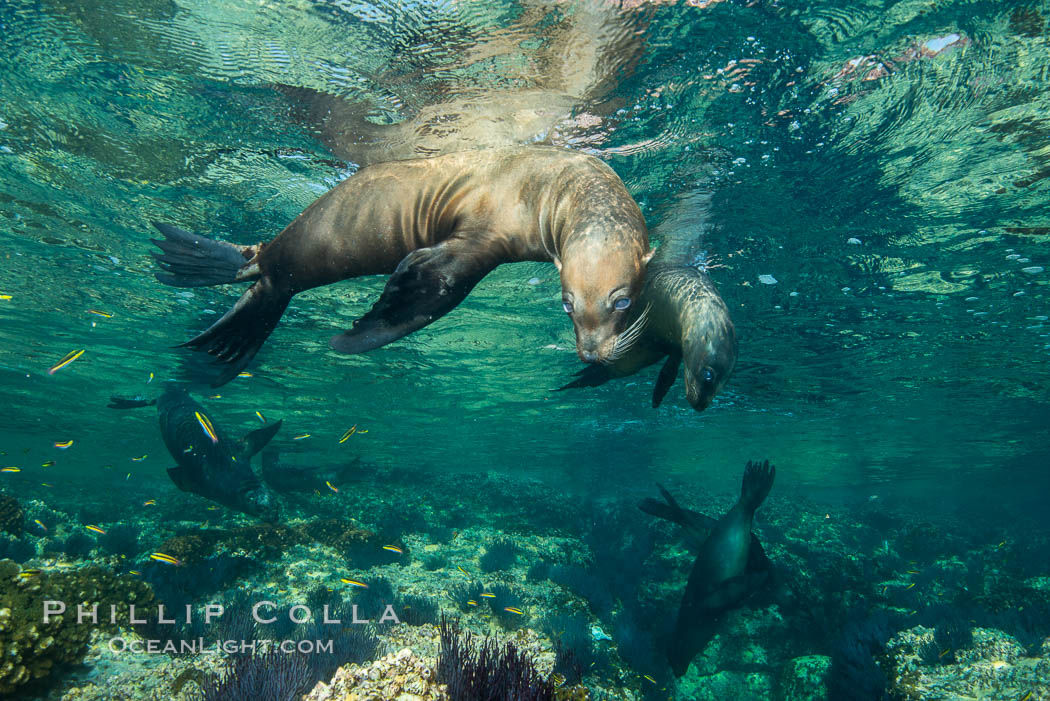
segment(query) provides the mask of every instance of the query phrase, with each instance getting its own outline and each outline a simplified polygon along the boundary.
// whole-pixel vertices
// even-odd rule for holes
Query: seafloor
[[[442,649],[440,619],[465,631],[512,643],[551,694],[520,698],[667,699],[1050,699],[1050,579],[1039,576],[1050,556],[1050,542],[1032,539],[1019,523],[985,526],[884,507],[878,500],[839,509],[774,492],[758,514],[756,531],[776,569],[775,582],[723,619],[719,632],[681,679],[674,679],[660,653],[694,557],[672,525],[654,522],[631,501],[577,499],[537,481],[504,475],[426,475],[361,467],[353,481],[328,499],[310,495],[314,516],[271,525],[215,510],[206,524],[187,520],[180,504],[157,505],[139,517],[108,513],[104,496],[88,497],[75,514],[56,511],[40,502],[3,497],[0,576],[0,685],[14,697],[70,700],[244,698],[252,694],[221,685],[222,677],[292,674],[269,658],[247,655],[114,652],[113,639],[247,639],[342,640],[333,655],[317,654],[308,699],[424,699],[471,698],[446,686],[450,665],[478,664],[476,658]],[[373,624],[335,627],[321,623],[253,625],[237,613],[264,599],[282,614],[295,604],[308,606],[318,620],[323,606],[354,602]],[[192,624],[128,626],[121,606],[115,624],[106,623],[110,602],[140,601],[140,612],[161,600],[177,611],[185,604],[223,603],[228,613],[208,626],[195,614]],[[100,624],[77,624],[71,612],[41,627],[40,600],[100,602]],[[708,514],[724,513],[732,496],[680,492],[682,504]],[[393,605],[401,624],[375,622],[384,605]],[[173,556],[178,566],[148,558],[155,551]],[[87,521],[107,533],[84,531]]]

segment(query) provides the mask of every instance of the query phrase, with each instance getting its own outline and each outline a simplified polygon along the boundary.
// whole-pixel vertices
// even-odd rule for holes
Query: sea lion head
[[[646,242],[645,248],[635,242],[612,237],[605,232],[596,229],[585,231],[555,261],[560,273],[563,295],[563,305],[573,322],[576,338],[577,354],[585,363],[606,362],[612,358],[618,337],[624,332],[633,306],[637,303],[643,286],[646,266],[652,254]]]
[[[694,308],[690,310],[689,322],[683,325],[682,343],[684,366],[684,375],[687,399],[696,411],[702,411],[708,407],[729,377],[735,365],[737,354],[737,343],[734,326],[724,302],[713,289],[692,300]]]
[[[262,484],[259,487],[245,494],[244,505],[244,511],[249,514],[257,517],[266,522],[272,523],[278,520],[280,513],[279,505],[273,493]]]

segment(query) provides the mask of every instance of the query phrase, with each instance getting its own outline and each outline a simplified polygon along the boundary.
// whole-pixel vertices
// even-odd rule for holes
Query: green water
[[[394,469],[402,491],[418,476],[456,474],[466,490],[504,480],[528,480],[581,498],[636,500],[660,481],[724,496],[735,490],[745,460],[769,457],[779,469],[774,494],[783,510],[796,499],[836,508],[876,498],[893,507],[1044,526],[1050,455],[1048,249],[1050,4],[966,1],[760,2],[656,5],[630,15],[640,51],[603,99],[602,124],[577,146],[611,164],[642,208],[657,242],[673,225],[678,197],[700,189],[714,193],[702,243],[741,340],[738,369],[712,407],[699,415],[688,406],[680,379],[659,409],[649,407],[657,367],[597,389],[554,393],[579,367],[554,265],[506,264],[490,275],[446,318],[394,344],[361,356],[339,356],[326,342],[369,308],[385,282],[381,277],[350,281],[298,295],[245,378],[196,395],[233,435],[259,426],[254,411],[286,422],[276,444],[301,463],[360,460],[378,473]],[[0,11],[0,250],[0,383],[0,451],[20,472],[0,475],[3,492],[73,515],[84,503],[139,519],[143,499],[177,502],[203,519],[205,502],[177,492],[163,470],[171,465],[150,410],[118,413],[104,408],[110,394],[156,396],[185,355],[174,349],[234,304],[241,287],[176,290],[154,280],[150,219],[243,244],[269,240],[314,199],[354,172],[295,118],[296,100],[272,89],[274,82],[324,90],[370,106],[373,123],[395,122],[452,94],[530,87],[519,68],[548,38],[540,27],[516,37],[515,51],[466,67],[457,60],[468,47],[514,24],[523,11],[516,3],[129,0],[72,2],[7,0]],[[68,352],[83,347],[84,356],[52,376],[47,370]],[[317,513],[341,513],[326,494]],[[308,500],[291,510],[300,519],[312,516]],[[361,430],[342,445],[337,439],[355,423]],[[426,509],[426,491],[407,506]]]

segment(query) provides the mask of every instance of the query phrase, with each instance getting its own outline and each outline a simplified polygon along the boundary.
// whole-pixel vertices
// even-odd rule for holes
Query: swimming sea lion
[[[728,379],[735,365],[738,346],[734,327],[728,309],[707,272],[697,265],[694,250],[698,236],[696,231],[678,230],[681,222],[673,219],[673,225],[663,224],[655,231],[671,229],[648,265],[645,285],[629,321],[632,335],[624,334],[619,343],[620,353],[600,365],[589,366],[577,373],[579,378],[559,389],[600,386],[611,379],[632,375],[666,357],[654,387],[652,406],[657,408],[677,377],[679,367],[684,359],[686,395],[689,402],[698,412],[706,409]],[[687,197],[689,207],[706,208],[710,195]]]
[[[646,499],[639,505],[643,511],[682,525],[691,541],[700,543],[698,556],[691,571],[668,649],[668,659],[676,676],[685,675],[691,661],[706,645],[715,634],[720,617],[726,612],[737,607],[770,579],[771,565],[758,540],[751,531],[754,513],[769,493],[775,476],[775,468],[769,464],[749,461],[745,468],[741,496],[737,504],[718,521],[680,507],[671,495],[661,487],[666,504],[653,499]]]
[[[293,294],[357,276],[393,272],[378,302],[350,330],[331,339],[332,348],[347,353],[361,353],[385,345],[431,323],[453,309],[485,275],[501,263],[521,261],[553,261],[560,271],[564,307],[574,323],[578,356],[587,363],[610,359],[641,289],[651,252],[644,217],[613,169],[594,157],[561,149],[535,146],[487,151],[474,151],[374,165],[363,169],[315,201],[271,242],[245,246],[208,239],[162,224],[154,224],[166,238],[153,241],[164,253],[154,254],[164,271],[156,276],[164,284],[187,287],[254,281],[232,309],[205,331],[183,345],[208,352],[229,365],[216,384],[225,383],[246,366],[275,327]]]
[[[258,478],[250,466],[250,459],[270,441],[282,425],[279,421],[246,434],[242,440],[237,442],[229,440],[218,425],[210,420],[204,408],[192,399],[185,390],[169,387],[156,403],[161,431],[167,449],[177,463],[176,467],[168,469],[168,475],[179,489],[194,493],[238,511],[274,522],[280,513],[275,496]],[[213,435],[204,428],[207,424]]]

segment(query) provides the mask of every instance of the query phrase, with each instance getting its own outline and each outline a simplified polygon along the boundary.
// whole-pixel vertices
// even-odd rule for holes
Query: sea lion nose
[[[581,350],[581,356],[584,361],[590,363],[597,362],[598,358],[597,352],[590,350]]]

